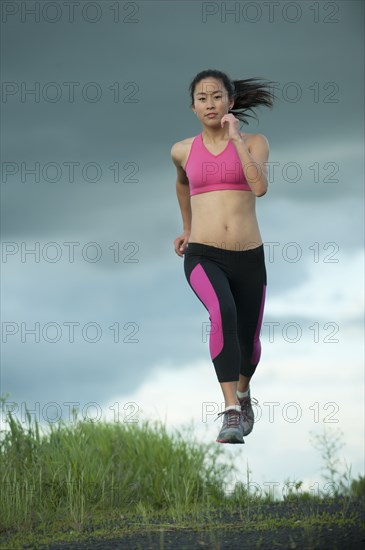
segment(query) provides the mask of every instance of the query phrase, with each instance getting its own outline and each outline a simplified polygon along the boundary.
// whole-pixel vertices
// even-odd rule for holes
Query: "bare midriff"
[[[256,248],[261,245],[262,241],[257,221],[255,209],[256,197],[252,192],[239,190],[217,190],[190,196],[192,217],[191,222],[191,230],[188,242],[196,242],[230,250],[245,250]]]

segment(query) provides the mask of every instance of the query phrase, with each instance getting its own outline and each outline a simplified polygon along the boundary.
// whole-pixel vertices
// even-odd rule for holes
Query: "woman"
[[[183,233],[174,240],[175,253],[184,258],[185,275],[190,286],[209,313],[210,325],[210,353],[225,401],[225,410],[217,415],[223,415],[223,423],[216,442],[225,443],[244,443],[243,437],[253,430],[254,419],[250,391],[250,380],[254,373],[261,355],[260,332],[263,314],[267,281],[263,245],[255,213],[255,199],[266,194],[268,185],[266,164],[269,154],[269,143],[263,134],[241,133],[238,128],[240,120],[247,125],[245,112],[260,104],[272,107],[274,96],[254,79],[232,81],[225,73],[215,70],[206,70],[197,74],[190,84],[191,108],[202,124],[202,133],[176,143],[171,147],[171,156],[177,170],[176,191],[183,222]]]

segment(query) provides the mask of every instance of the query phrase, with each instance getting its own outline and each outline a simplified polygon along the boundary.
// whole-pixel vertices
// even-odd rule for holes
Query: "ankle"
[[[232,398],[226,399],[224,400],[225,406],[225,408],[234,406],[239,405],[240,405],[239,400],[236,394],[232,396],[230,397]]]
[[[237,404],[226,405],[225,410],[225,411],[233,409],[231,410],[234,410],[241,411],[241,407],[239,403],[235,403]]]
[[[237,389],[236,393],[238,397],[242,399],[242,398],[247,397],[248,397],[250,388],[248,384],[246,390],[242,391]]]

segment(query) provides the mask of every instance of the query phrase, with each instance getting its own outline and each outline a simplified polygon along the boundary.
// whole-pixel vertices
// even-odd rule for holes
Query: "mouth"
[[[206,117],[211,118],[215,117],[217,114],[218,113],[210,113],[206,115]]]

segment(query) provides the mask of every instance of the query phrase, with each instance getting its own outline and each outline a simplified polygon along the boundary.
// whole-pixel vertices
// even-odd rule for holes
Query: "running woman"
[[[183,222],[183,233],[174,240],[174,248],[177,255],[184,258],[184,272],[189,285],[209,313],[210,325],[209,347],[210,354],[225,401],[225,409],[217,417],[223,416],[223,423],[216,441],[222,443],[244,443],[244,438],[253,430],[254,416],[250,391],[250,382],[261,357],[260,330],[263,318],[267,281],[263,244],[256,217],[255,206],[256,198],[266,194],[268,186],[266,165],[269,155],[269,145],[265,135],[242,133],[238,130],[240,121],[246,124],[247,112],[259,105],[272,107],[274,96],[257,78],[232,81],[226,73],[210,69],[198,73],[190,83],[191,108],[202,124],[202,133],[175,143],[171,149],[171,158],[177,170],[176,191]]]

